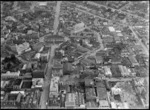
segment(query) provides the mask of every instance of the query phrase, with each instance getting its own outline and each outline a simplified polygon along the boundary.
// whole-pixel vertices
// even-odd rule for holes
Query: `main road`
[[[49,57],[48,59],[48,63],[46,67],[45,77],[43,87],[43,91],[41,97],[40,103],[41,109],[45,109],[48,108],[47,104],[49,96],[50,87],[50,83],[52,76],[53,59],[55,54],[55,49],[58,48],[59,45],[51,45],[51,47],[49,51],[50,51]],[[56,11],[55,15],[54,26],[54,34],[58,33],[57,32],[57,30],[59,23],[59,19],[60,9],[61,1],[57,1]]]
[[[63,1],[57,1],[56,11],[54,25],[54,36],[56,34],[58,30],[56,29],[58,29],[59,21],[60,10],[60,6],[62,2]]]
[[[43,91],[41,97],[41,109],[46,109],[47,108],[46,105],[47,102],[49,97],[49,93],[50,83],[52,76],[52,70],[53,64],[52,66],[53,62],[53,58],[55,54],[55,49],[58,47],[56,45],[52,45],[50,50],[49,59],[46,69],[45,78],[43,86]]]

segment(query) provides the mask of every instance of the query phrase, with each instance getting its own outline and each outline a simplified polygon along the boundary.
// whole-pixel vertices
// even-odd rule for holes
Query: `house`
[[[75,100],[76,96],[75,93],[67,93],[66,96],[65,107],[68,108],[74,108],[76,105]]]
[[[33,44],[32,46],[33,50],[38,52],[38,50],[39,52],[41,48],[44,47],[44,43],[38,42],[40,43]]]
[[[22,43],[24,44],[17,45],[16,43],[16,48],[19,55],[23,53],[22,52],[30,48],[30,44],[27,42]]]
[[[51,80],[50,87],[50,91],[49,96],[55,95],[58,96],[58,91],[59,93],[58,88],[59,77],[53,77]]]
[[[30,88],[42,88],[44,81],[44,79],[42,78],[32,78],[32,87]]]
[[[121,88],[112,87],[111,89],[111,93],[114,95],[121,94],[122,91]]]
[[[64,76],[65,74],[69,74],[73,71],[72,64],[70,63],[65,63],[63,66],[63,72]]]
[[[7,71],[6,73],[2,73],[1,76],[2,79],[13,78],[18,78],[20,75],[20,71],[14,72]]]
[[[44,78],[44,70],[34,70],[32,73],[32,77],[35,78]]]
[[[52,69],[52,74],[55,76],[63,76],[63,70],[61,69]]]
[[[73,33],[77,33],[83,31],[85,29],[85,25],[82,21],[81,23],[76,24],[74,27]]]
[[[56,59],[53,59],[53,67],[51,68],[56,69],[63,69],[63,66],[65,65],[62,65],[60,60]]]
[[[103,57],[101,56],[97,56],[96,54],[96,63],[98,64],[103,63]]]
[[[46,36],[44,40],[44,41],[46,44],[46,45],[50,46],[48,45],[55,44],[59,44],[63,42],[64,42],[64,37],[56,35],[52,35],[54,36]]]
[[[96,95],[95,88],[86,88],[85,91],[86,96],[86,100],[92,100],[96,99]]]
[[[115,28],[111,26],[108,27],[108,28],[110,32],[115,32]]]
[[[76,108],[85,108],[85,102],[84,97],[84,93],[77,92],[75,93],[76,95],[76,99],[75,100],[76,104]]]
[[[121,77],[122,75],[121,76],[121,71],[120,71],[118,66],[116,65],[112,65],[110,69],[112,73],[112,76],[115,77]]]
[[[99,100],[106,100],[107,98],[107,93],[106,88],[97,87],[96,90],[97,96]]]
[[[102,109],[109,109],[110,108],[109,103],[107,100],[99,100],[99,108]]]
[[[60,107],[60,102],[61,104],[60,99],[61,98],[54,95],[53,96],[49,98],[48,103],[48,109],[59,109]]]
[[[86,87],[90,87],[94,85],[94,83],[92,79],[85,79],[85,85]]]
[[[4,98],[4,100],[2,100],[1,105],[1,109],[17,109],[21,107],[21,98],[24,96],[20,93],[7,93]]]
[[[110,68],[111,67],[104,66],[105,75],[108,76],[112,76],[112,74]]]
[[[128,57],[130,61],[131,62],[133,67],[135,66],[139,66],[139,64],[134,56],[133,55]]]
[[[86,108],[89,109],[99,109],[98,106],[98,104],[94,101],[90,101],[86,102]]]

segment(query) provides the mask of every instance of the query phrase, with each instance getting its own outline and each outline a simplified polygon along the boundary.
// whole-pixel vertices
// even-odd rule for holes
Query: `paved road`
[[[56,11],[54,25],[54,34],[56,34],[58,30],[56,29],[58,29],[59,21],[60,10],[60,6],[62,2],[63,1],[57,1]]]
[[[131,27],[130,25],[129,27],[133,33],[136,38],[138,39],[138,43],[142,46],[144,50],[146,55],[149,55],[149,51],[146,47],[141,41],[141,40],[137,35],[133,29],[132,25]]]
[[[52,66],[53,62],[53,59],[55,51],[55,49],[58,47],[56,45],[52,45],[51,48],[50,52],[51,50],[50,54],[51,53],[49,58],[49,62],[48,62],[46,71],[44,83],[43,87],[43,91],[41,97],[41,104],[40,102],[41,106],[41,109],[46,109],[47,108],[46,103],[48,101],[49,95],[50,82],[52,77],[52,74],[51,69],[53,65]]]
[[[57,45],[52,45],[50,51],[51,55],[50,53],[48,63],[46,69],[45,79],[43,87],[43,93],[42,91],[40,106],[41,104],[41,109],[45,109],[49,107],[46,105],[46,104],[48,100],[49,96],[50,87],[50,83],[52,76],[52,70],[51,70],[53,66],[52,63],[53,65],[53,58],[55,53],[55,49],[59,46]],[[58,33],[57,32],[57,30],[59,23],[59,19],[60,9],[61,1],[57,1],[56,11],[55,15],[54,28],[54,34]]]

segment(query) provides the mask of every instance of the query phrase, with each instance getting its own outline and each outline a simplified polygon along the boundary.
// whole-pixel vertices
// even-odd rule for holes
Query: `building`
[[[32,87],[30,88],[38,88],[42,89],[43,83],[44,83],[44,79],[42,78],[33,78],[32,81]]]
[[[108,28],[110,32],[115,32],[115,28],[111,26],[109,27]]]
[[[61,98],[54,95],[53,96],[49,98],[48,105],[48,109],[60,109],[60,104],[61,106],[60,102],[61,104],[60,99]]]
[[[101,56],[97,56],[96,54],[96,63],[98,64],[103,63],[103,57]]]
[[[53,59],[53,67],[51,68],[55,69],[60,70],[58,69],[63,69],[63,65],[61,64],[61,60],[55,59]]]
[[[55,76],[63,76],[63,70],[61,69],[52,69],[52,74]]]
[[[99,109],[109,109],[110,107],[109,102],[106,100],[99,100]]]
[[[58,87],[59,77],[54,77],[51,79],[50,88],[50,92],[49,96],[56,95],[57,97],[59,90],[58,92]]]
[[[89,101],[87,102],[86,103],[86,108],[89,109],[100,109],[98,107],[98,103],[97,105],[96,101]]]
[[[104,66],[105,75],[108,76],[112,76],[112,74],[110,68],[106,66]]]
[[[88,87],[92,87],[94,84],[93,80],[89,78],[90,79],[85,79],[85,86]]]
[[[111,102],[111,108],[114,109],[129,109],[129,104],[126,102],[122,103],[118,102]]]
[[[17,45],[16,43],[16,48],[19,55],[24,51],[27,51],[31,49],[30,46],[31,45],[27,42],[22,43],[24,44]]]
[[[9,84],[10,81],[7,81],[3,80],[5,81],[1,80],[1,89],[4,89],[7,84]]]
[[[77,92],[75,93],[76,95],[76,99],[75,100],[76,104],[76,108],[85,108],[85,102],[84,97],[84,93]]]
[[[106,88],[97,87],[96,89],[97,97],[99,100],[107,100],[107,93]]]
[[[34,70],[32,73],[32,78],[44,78],[44,70]]]
[[[1,103],[1,109],[17,109],[21,107],[21,98],[23,97],[21,93],[7,93]]]
[[[86,100],[89,100],[87,101],[92,100],[96,99],[96,95],[95,88],[86,88],[85,91],[86,96]]]
[[[31,90],[32,84],[32,80],[30,79],[26,79],[28,80],[22,80],[21,84],[20,85],[22,90]]]
[[[112,65],[110,69],[112,73],[112,76],[115,77],[121,77],[122,75],[121,76],[121,71],[120,71],[118,66],[116,65]]]
[[[76,105],[75,100],[76,96],[75,93],[69,93],[67,94],[66,95],[65,107],[67,108],[74,108]]]
[[[13,78],[18,78],[20,75],[20,71],[16,72],[12,72],[8,71],[6,73],[2,73],[1,76],[2,79]]]
[[[64,42],[64,38],[62,36],[54,35],[52,36],[46,36],[44,40],[46,44],[46,46],[50,46],[52,44],[59,44],[63,42]]]
[[[69,74],[73,71],[72,64],[70,63],[65,63],[63,66],[63,74],[65,75]]]
[[[81,23],[75,25],[74,28],[73,33],[77,33],[83,31],[85,29],[85,25],[82,21]]]
[[[133,67],[135,66],[139,66],[139,64],[135,57],[134,56],[130,56],[128,57]]]

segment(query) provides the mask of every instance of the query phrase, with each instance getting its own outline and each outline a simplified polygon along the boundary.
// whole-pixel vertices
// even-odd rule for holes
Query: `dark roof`
[[[34,79],[35,78],[44,78],[44,71],[42,70],[37,70],[33,71],[32,75]]]
[[[114,95],[114,99],[120,102],[121,102],[121,97],[118,93],[117,95]]]
[[[121,76],[121,71],[120,71],[118,66],[117,65],[113,65],[112,67],[111,65],[111,69],[110,67],[112,74],[112,76],[115,77],[121,77],[122,75]]]
[[[98,98],[102,100],[107,98],[107,93],[106,88],[97,87],[97,96],[100,97]]]

